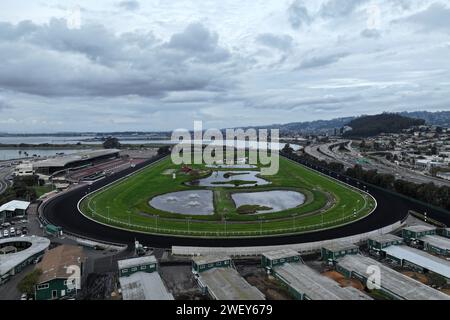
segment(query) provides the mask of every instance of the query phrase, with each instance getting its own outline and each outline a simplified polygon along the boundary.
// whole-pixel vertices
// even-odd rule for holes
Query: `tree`
[[[38,268],[33,271],[25,276],[18,284],[17,287],[20,292],[29,295],[33,295],[34,293],[35,287],[37,284],[39,280],[39,278],[42,274],[42,270]]]
[[[108,137],[103,143],[103,148],[108,149],[119,149],[121,146],[118,139],[114,137]]]
[[[170,146],[163,146],[159,148],[157,152],[158,155],[166,155],[170,153]]]
[[[282,148],[282,152],[288,154],[294,153],[293,152],[294,150],[293,149],[290,145],[289,143],[286,143],[284,147]]]

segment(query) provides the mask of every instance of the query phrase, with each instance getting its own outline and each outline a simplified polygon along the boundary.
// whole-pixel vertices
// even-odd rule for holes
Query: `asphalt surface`
[[[43,215],[50,223],[60,226],[65,230],[78,235],[101,241],[130,244],[137,240],[144,245],[157,248],[169,248],[174,245],[179,246],[194,246],[223,247],[276,245],[300,243],[318,241],[350,236],[375,230],[407,218],[408,210],[414,210],[420,212],[427,212],[428,216],[444,223],[450,226],[450,213],[398,195],[374,186],[368,186],[350,178],[340,175],[339,179],[358,187],[365,188],[378,201],[377,209],[369,216],[354,223],[333,229],[297,235],[256,238],[226,239],[217,239],[213,238],[207,239],[179,237],[146,234],[122,230],[96,223],[84,217],[77,209],[77,203],[88,191],[92,192],[145,166],[157,160],[153,159],[103,179],[89,186],[81,187],[61,194],[45,203],[43,209]],[[321,171],[324,173],[337,178],[335,173]]]
[[[4,193],[6,190],[11,184],[11,182],[7,179],[12,173],[13,169],[9,167],[3,167],[5,168],[0,168],[0,194]]]

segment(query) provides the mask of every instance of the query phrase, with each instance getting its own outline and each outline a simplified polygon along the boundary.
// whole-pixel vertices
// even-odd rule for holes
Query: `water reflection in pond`
[[[193,190],[189,191],[185,191],[170,193],[155,197],[148,203],[156,209],[168,212],[190,215],[210,215],[214,214],[213,197],[213,192],[209,190]]]
[[[253,192],[247,193],[236,193],[232,194],[232,198],[235,203],[236,208],[246,205],[257,205],[263,207],[267,207],[271,208],[270,210],[258,211],[256,213],[266,213],[277,212],[286,210],[294,208],[301,205],[305,202],[305,196],[301,193],[293,191],[278,190],[276,191]]]
[[[266,185],[270,184],[270,182],[257,176],[259,173],[259,171],[251,171],[247,172],[237,171],[214,171],[211,175],[205,178],[194,181],[188,184],[197,186],[208,187],[252,187],[257,186]]]

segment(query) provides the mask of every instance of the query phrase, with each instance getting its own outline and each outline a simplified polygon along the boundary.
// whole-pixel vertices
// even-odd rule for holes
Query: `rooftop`
[[[435,235],[426,235],[419,240],[421,240],[432,245],[441,249],[450,250],[450,239],[448,238],[443,237]]]
[[[275,272],[288,284],[297,291],[306,295],[313,300],[371,300],[371,298],[362,292],[352,287],[341,287],[338,283],[331,279],[320,274],[304,264],[291,264],[287,263],[282,266],[275,267]]]
[[[5,211],[14,211],[18,209],[21,210],[27,210],[30,204],[30,202],[23,201],[17,200],[13,200],[0,206],[0,212]]]
[[[80,246],[65,245],[61,245],[48,251],[44,256],[41,262],[36,267],[42,270],[42,274],[39,279],[39,283],[43,283],[57,278],[67,278],[71,273],[67,273],[67,267],[73,265],[80,266],[84,258],[83,250]]]
[[[121,151],[117,149],[101,149],[99,150],[87,151],[83,151],[68,155],[61,156],[40,161],[34,162],[33,165],[34,168],[47,167],[64,167],[71,163],[93,159],[103,156],[112,155]]]
[[[192,258],[193,262],[197,265],[202,265],[207,264],[214,263],[227,260],[231,260],[232,259],[228,256],[213,255],[209,255],[207,256],[196,256]]]
[[[396,241],[403,241],[403,238],[390,234],[385,234],[383,235],[376,235],[369,237],[369,240],[375,241],[379,243],[386,243]]]
[[[406,260],[416,265],[427,269],[433,272],[441,275],[449,279],[450,279],[450,262],[440,258],[436,257],[425,252],[417,249],[406,246],[391,246],[382,250],[391,256],[399,259]]]
[[[1,239],[0,244],[2,246],[11,243],[11,245],[15,242],[27,242],[31,243],[31,246],[24,250],[20,251],[16,253],[12,253],[4,255],[0,255],[0,277],[18,265],[19,265],[31,257],[45,250],[49,247],[50,243],[49,239],[43,237],[29,236],[24,237],[16,237]]]
[[[271,260],[287,258],[295,256],[299,256],[300,254],[296,251],[292,249],[281,249],[283,250],[274,251],[263,253],[264,254],[262,255]]]
[[[122,292],[123,300],[174,300],[174,298],[170,292],[166,288],[160,276],[157,272],[150,273],[142,272],[137,272],[127,277],[120,277],[119,280]]]
[[[153,256],[144,256],[140,257],[128,259],[118,261],[118,265],[119,269],[129,268],[144,265],[151,264],[155,264],[157,263],[157,259]]]
[[[199,279],[203,284],[207,286],[210,293],[216,300],[265,300],[264,296],[257,288],[252,286],[242,278],[236,270],[232,268],[214,268],[201,273]]]
[[[366,277],[368,276],[367,271],[375,266],[379,268],[381,273],[381,287],[389,292],[391,292],[404,299],[411,300],[450,300],[450,296],[398,272],[386,266],[371,258],[360,255],[348,255],[338,260],[338,265],[346,269],[357,273]],[[388,248],[398,248],[398,246],[393,246]]]
[[[348,242],[337,241],[332,243],[324,245],[323,248],[329,251],[335,252],[353,249],[357,249],[360,248],[356,245]]]
[[[434,227],[422,225],[412,225],[414,226],[410,226],[403,229],[405,230],[415,232],[419,232],[432,231],[437,229]]]

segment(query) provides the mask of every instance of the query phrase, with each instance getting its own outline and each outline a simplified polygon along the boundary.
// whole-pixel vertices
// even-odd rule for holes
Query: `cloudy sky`
[[[40,132],[138,130],[151,131],[193,127],[193,120],[203,120],[205,127],[216,128],[328,119],[343,116],[378,113],[383,111],[450,110],[450,4],[448,0],[220,0],[170,0],[76,0],[0,0],[0,132]]]

